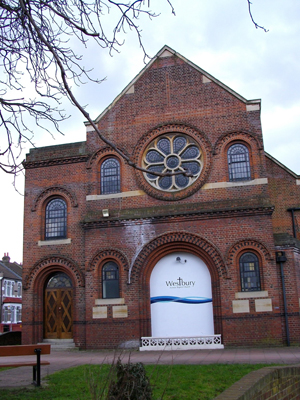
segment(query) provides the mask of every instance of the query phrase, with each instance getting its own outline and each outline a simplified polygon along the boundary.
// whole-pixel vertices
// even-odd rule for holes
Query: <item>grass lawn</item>
[[[182,399],[193,400],[211,400],[242,377],[250,372],[261,368],[268,365],[262,364],[255,365],[245,364],[212,364],[210,365],[164,365],[146,366],[146,370],[151,382],[153,389],[153,399],[176,400]],[[7,400],[13,399],[16,400],[62,400],[66,399],[83,400],[94,400],[102,398],[91,394],[90,388],[94,387],[94,392],[101,390],[100,386],[105,382],[109,369],[109,365],[86,365],[64,370],[56,373],[48,377],[47,382],[40,388],[33,387],[29,389],[1,390],[1,398]]]

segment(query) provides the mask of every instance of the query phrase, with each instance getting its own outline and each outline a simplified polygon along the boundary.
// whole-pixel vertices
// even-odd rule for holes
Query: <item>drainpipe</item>
[[[294,211],[299,211],[300,209],[300,208],[290,208],[286,210],[290,212],[291,212],[292,217],[292,221],[293,233],[294,238],[297,238],[296,231],[296,227],[295,220]]]
[[[283,263],[287,261],[287,259],[285,255],[285,252],[281,251],[282,252],[276,252],[276,262],[280,264],[281,275],[282,285],[283,296],[284,308],[285,323],[286,329],[287,346],[290,346],[290,341],[289,326],[288,321],[287,306],[286,295],[285,284],[283,267]]]

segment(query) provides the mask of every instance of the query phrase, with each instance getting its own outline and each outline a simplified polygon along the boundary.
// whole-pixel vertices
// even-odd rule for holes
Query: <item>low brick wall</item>
[[[293,400],[300,399],[300,365],[281,367],[267,367],[250,373],[237,382],[213,400]]]

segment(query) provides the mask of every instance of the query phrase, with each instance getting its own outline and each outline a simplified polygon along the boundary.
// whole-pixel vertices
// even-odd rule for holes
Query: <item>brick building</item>
[[[22,331],[22,265],[10,261],[9,253],[4,253],[4,255],[0,261],[0,333],[11,331]]]
[[[165,46],[95,121],[102,133],[146,172],[137,170],[128,165],[117,152],[100,141],[93,128],[86,123],[86,141],[31,150],[24,163],[26,170],[23,284],[23,342],[28,343],[51,339],[73,339],[76,346],[84,348],[110,348],[118,346],[137,346],[142,342],[144,349],[161,347],[171,342],[179,348],[228,345],[299,344],[300,252],[299,230],[300,216],[300,178],[264,151],[260,117],[260,100],[247,100],[171,49]]]

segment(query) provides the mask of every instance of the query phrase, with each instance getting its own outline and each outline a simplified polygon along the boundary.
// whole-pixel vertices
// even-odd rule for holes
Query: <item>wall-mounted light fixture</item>
[[[107,209],[103,209],[102,212],[103,217],[109,217],[109,210]]]

